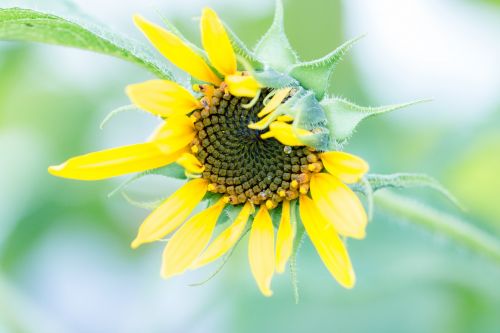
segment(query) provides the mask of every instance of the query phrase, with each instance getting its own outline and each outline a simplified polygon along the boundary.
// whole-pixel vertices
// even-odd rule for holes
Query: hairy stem
[[[435,232],[446,236],[460,244],[479,254],[483,254],[500,263],[500,241],[493,236],[481,230],[472,224],[465,221],[458,217],[443,213],[435,209],[401,195],[388,191],[377,193],[375,200],[378,206],[390,213],[402,218],[423,226]]]

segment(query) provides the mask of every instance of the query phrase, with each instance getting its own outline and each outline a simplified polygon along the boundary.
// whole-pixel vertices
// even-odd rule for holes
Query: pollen
[[[286,146],[273,138],[261,139],[262,130],[251,129],[247,126],[259,120],[258,114],[264,107],[264,100],[270,91],[265,89],[256,100],[251,102],[251,98],[232,96],[223,85],[203,96],[203,108],[193,113],[196,136],[191,145],[191,150],[205,168],[202,177],[209,181],[208,191],[222,194],[227,196],[230,204],[237,205],[248,201],[256,205],[265,205],[269,209],[275,208],[281,201],[295,199],[308,188],[312,173],[320,172],[322,168],[318,152],[310,147],[294,147]],[[203,89],[199,90],[204,93]]]

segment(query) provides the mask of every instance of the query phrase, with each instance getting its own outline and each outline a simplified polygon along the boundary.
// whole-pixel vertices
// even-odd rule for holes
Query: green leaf
[[[328,87],[332,72],[336,66],[341,60],[343,56],[354,44],[356,42],[364,36],[360,36],[346,42],[336,49],[324,57],[313,61],[299,63],[292,66],[289,72],[290,75],[299,81],[304,88],[314,91],[317,99],[320,100],[324,97]]]
[[[11,40],[37,42],[78,48],[112,56],[135,63],[145,68],[160,78],[173,80],[173,75],[151,52],[136,41],[111,31],[92,21],[74,17],[65,17],[29,9],[12,7],[0,9],[0,40]]]
[[[360,122],[369,117],[393,111],[411,106],[420,103],[429,101],[427,100],[417,101],[408,103],[377,107],[363,107],[359,106],[340,98],[325,98],[320,103],[324,110],[328,121],[328,126],[331,137],[338,142],[342,142],[348,139],[353,133]]]
[[[255,49],[255,53],[258,59],[265,63],[267,65],[279,71],[286,72],[287,69],[298,61],[298,57],[291,47],[284,30],[284,14],[283,5],[281,0],[276,0],[276,8],[273,22],[270,28],[258,43]]]
[[[435,190],[441,194],[459,208],[463,209],[461,205],[454,195],[449,192],[444,186],[435,179],[425,174],[405,173],[398,173],[396,174],[385,175],[375,174],[368,174],[365,178],[374,192],[386,188],[399,188],[422,187],[427,187]]]

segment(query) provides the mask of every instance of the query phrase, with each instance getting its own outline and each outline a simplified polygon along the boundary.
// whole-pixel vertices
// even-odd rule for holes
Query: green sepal
[[[136,207],[151,211],[159,207],[167,198],[162,198],[154,200],[148,201],[142,201],[135,199],[132,198],[124,191],[121,192],[122,195],[129,204]]]
[[[109,112],[105,117],[100,124],[99,128],[102,130],[107,124],[108,122],[116,116],[124,112],[135,111],[143,111],[143,110],[132,104],[130,105],[125,105],[117,108]]]
[[[374,192],[373,188],[371,184],[368,180],[366,176],[365,176],[355,185],[358,189],[358,193],[359,192],[363,193],[366,199],[367,205],[367,212],[368,218],[370,221],[373,219],[374,207]]]
[[[323,109],[311,91],[308,91],[293,106],[295,117],[293,124],[294,130],[304,129],[313,133],[310,135],[301,135],[297,130],[295,133],[298,139],[306,145],[322,151],[330,149],[330,137],[326,122],[328,122]]]
[[[222,194],[210,192],[206,192],[205,196],[203,197],[202,201],[206,202],[206,208],[210,207],[210,206],[214,205],[218,202],[221,197],[222,199]]]
[[[284,12],[282,0],[276,0],[276,8],[273,22],[270,28],[260,40],[255,48],[255,53],[258,59],[267,65],[279,71],[286,72],[287,68],[294,64],[299,60],[295,52],[292,48],[284,31]]]
[[[13,7],[0,9],[0,40],[11,40],[37,42],[78,48],[112,56],[138,64],[145,68],[160,78],[173,80],[174,76],[152,52],[137,41],[131,39],[111,31],[104,27],[84,18],[64,17],[48,13],[22,8]]]
[[[266,88],[280,89],[288,87],[299,87],[300,83],[295,79],[288,75],[278,72],[273,69],[267,69],[263,71],[252,71],[253,77],[263,86],[268,87]]]
[[[378,107],[363,107],[359,106],[340,98],[325,98],[320,103],[328,120],[328,128],[332,139],[338,142],[343,142],[350,138],[353,133],[360,122],[369,117],[393,111],[411,106],[420,103],[428,101],[428,100],[417,101],[408,103],[391,105]]]
[[[236,220],[237,217],[243,207],[243,205],[237,205],[227,204],[224,208],[217,222],[218,226],[220,224],[231,223]]]
[[[269,210],[269,213],[271,217],[272,222],[275,228],[278,229],[281,220],[282,210],[283,205],[282,204],[280,208],[275,208],[271,210]]]
[[[210,281],[217,275],[221,272],[225,265],[229,260],[242,239],[246,236],[250,229],[250,228],[247,224],[247,226],[242,235],[238,240],[236,243],[224,256],[221,263],[219,265],[213,272],[213,273],[203,280],[195,283],[189,284],[189,286],[194,287],[200,286]],[[253,218],[251,217],[250,216],[249,221]]]
[[[332,72],[336,66],[342,59],[343,55],[360,39],[365,36],[360,36],[346,42],[336,49],[324,57],[313,61],[299,63],[292,66],[289,70],[289,74],[300,82],[300,84],[305,88],[314,91],[316,97],[319,101],[323,98],[328,88]]]
[[[452,193],[448,190],[438,181],[436,179],[425,174],[413,173],[398,173],[394,174],[385,175],[375,174],[369,174],[365,176],[365,180],[369,185],[369,189],[372,193],[385,188],[396,188],[403,189],[401,188],[424,187],[430,188],[441,194],[452,203],[459,208],[463,210],[464,208]],[[353,185],[353,189],[366,195],[367,193],[361,182],[357,184]]]
[[[137,174],[122,183],[116,188],[108,194],[108,198],[114,195],[118,192],[123,191],[127,187],[136,181],[146,176],[160,176],[177,179],[183,180],[187,179],[185,173],[185,169],[176,163],[172,163],[163,167],[145,171]]]

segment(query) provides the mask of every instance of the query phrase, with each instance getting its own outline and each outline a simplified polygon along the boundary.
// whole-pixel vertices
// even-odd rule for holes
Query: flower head
[[[195,83],[188,88],[169,80],[152,80],[127,87],[127,94],[136,106],[161,118],[163,122],[147,142],[97,152],[73,158],[60,165],[48,168],[51,174],[62,177],[86,180],[98,180],[135,172],[151,170],[175,163],[183,167],[188,181],[160,205],[145,219],[132,243],[133,248],[160,240],[173,233],[163,253],[162,276],[166,278],[209,264],[227,253],[249,229],[248,255],[251,271],[262,293],[267,296],[271,295],[271,282],[274,272],[282,273],[293,251],[297,229],[303,227],[330,273],[343,287],[350,288],[355,284],[355,275],[342,237],[364,238],[368,218],[361,202],[348,185],[359,182],[368,170],[368,164],[358,157],[339,151],[358,123],[367,116],[392,110],[403,106],[384,108],[361,108],[340,99],[325,96],[332,68],[354,41],[348,42],[322,59],[311,62],[300,62],[288,43],[282,27],[282,8],[279,0],[274,23],[252,53],[227,28],[212,9],[204,9],[200,21],[203,50],[195,47],[174,31],[164,29],[139,16],[134,16],[134,22],[151,42],[171,63],[189,74]],[[216,225],[227,218],[231,220],[219,234],[214,237]],[[190,216],[197,205],[205,200],[210,203],[205,210]]]

